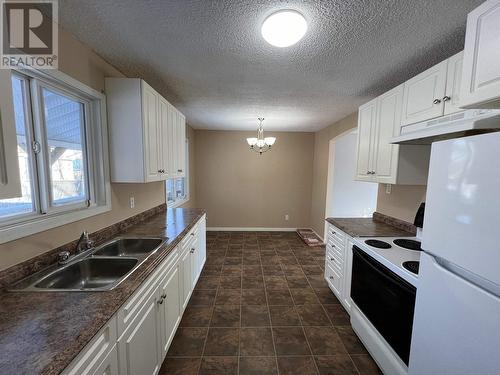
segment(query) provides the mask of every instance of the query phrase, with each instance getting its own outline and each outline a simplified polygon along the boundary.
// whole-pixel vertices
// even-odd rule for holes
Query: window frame
[[[24,109],[25,113],[27,145],[34,139],[40,142],[41,150],[36,159],[30,151],[29,156],[31,162],[30,171],[32,178],[32,194],[35,210],[29,213],[0,218],[0,244],[103,213],[111,210],[111,188],[109,166],[108,139],[106,111],[106,99],[105,95],[59,71],[42,71],[29,68],[17,68],[12,70],[12,77],[19,76],[23,81]],[[44,88],[83,103],[82,151],[85,165],[86,200],[71,204],[53,205],[51,197],[50,171],[43,103],[42,92]]]
[[[184,177],[176,177],[168,178],[165,182],[165,197],[166,203],[168,208],[176,208],[186,203],[190,200],[190,195],[189,182],[190,176],[189,171],[190,173],[189,162],[189,140],[190,139],[186,138],[185,143],[185,173]],[[174,183],[174,190],[175,188],[175,184],[176,180],[182,178],[184,179],[185,199],[176,199],[171,203],[168,202],[168,197],[167,182],[172,179]]]

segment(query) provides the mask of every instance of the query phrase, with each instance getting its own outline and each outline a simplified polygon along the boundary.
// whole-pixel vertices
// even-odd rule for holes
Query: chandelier
[[[262,123],[264,120],[264,118],[258,118],[260,123],[258,129],[258,133],[256,138],[247,138],[247,142],[250,147],[250,149],[260,154],[267,151],[271,149],[272,145],[274,145],[276,138],[274,137],[264,137],[264,132]]]

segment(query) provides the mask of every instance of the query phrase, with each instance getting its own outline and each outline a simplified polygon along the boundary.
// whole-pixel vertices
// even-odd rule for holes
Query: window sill
[[[176,201],[173,203],[168,203],[167,206],[169,208],[176,208],[188,202],[189,201],[189,197],[187,198],[182,200]]]
[[[111,204],[66,213],[62,214],[44,217],[44,216],[36,218],[36,219],[15,224],[6,227],[0,228],[0,244],[8,242],[51,229],[107,212],[111,210]]]

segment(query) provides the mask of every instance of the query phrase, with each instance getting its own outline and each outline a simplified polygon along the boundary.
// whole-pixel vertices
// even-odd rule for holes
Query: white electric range
[[[415,237],[356,237],[353,242],[352,250],[353,254],[351,292],[351,323],[354,330],[385,374],[403,375],[408,373],[408,368],[416,292],[418,283],[418,268],[421,252],[420,241]]]

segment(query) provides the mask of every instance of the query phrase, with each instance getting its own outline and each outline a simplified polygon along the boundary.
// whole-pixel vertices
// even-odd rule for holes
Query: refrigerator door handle
[[[433,255],[433,257],[437,263],[439,267],[443,268],[446,271],[451,273],[457,277],[461,278],[490,294],[500,299],[500,286],[465,269],[457,265],[442,258]]]

